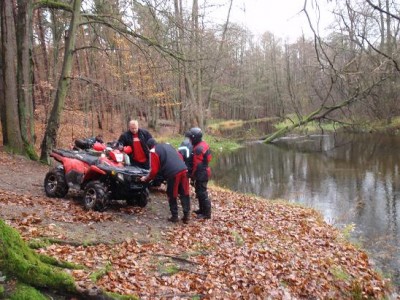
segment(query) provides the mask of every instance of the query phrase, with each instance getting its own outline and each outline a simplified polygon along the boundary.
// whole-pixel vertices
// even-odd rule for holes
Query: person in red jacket
[[[174,148],[170,144],[158,143],[152,138],[148,140],[147,145],[150,151],[150,171],[149,175],[141,177],[141,181],[147,182],[155,178],[158,173],[167,180],[167,194],[171,216],[168,220],[175,223],[179,221],[178,214],[178,209],[177,198],[179,193],[183,212],[182,220],[186,225],[189,221],[190,217],[190,197],[189,180],[187,174],[187,166]]]
[[[211,170],[209,164],[212,158],[211,151],[208,144],[202,140],[203,134],[201,129],[197,127],[189,129],[189,137],[193,146],[192,163],[191,162],[192,169],[189,175],[192,181],[194,181],[195,193],[198,199],[199,203],[199,209],[195,211],[198,218],[205,219],[211,219],[211,202],[208,195],[207,186],[209,179],[211,175]]]
[[[149,169],[149,151],[146,145],[147,142],[152,136],[148,131],[142,128],[139,128],[138,121],[136,120],[131,120],[129,123],[129,130],[123,133],[119,138],[118,142],[122,144],[124,152],[129,156],[131,165],[137,166],[142,168]]]

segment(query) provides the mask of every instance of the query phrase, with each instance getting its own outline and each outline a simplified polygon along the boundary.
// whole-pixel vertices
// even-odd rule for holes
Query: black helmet
[[[184,137],[189,138],[191,137],[191,133],[189,129],[188,132],[187,130],[184,134]]]
[[[150,140],[149,138],[146,144],[148,148],[148,149],[152,149],[157,143],[157,142],[154,138],[150,138]]]
[[[190,138],[192,142],[193,145],[195,145],[202,141],[202,137],[203,135],[202,130],[198,127],[194,127],[189,130],[190,134]]]

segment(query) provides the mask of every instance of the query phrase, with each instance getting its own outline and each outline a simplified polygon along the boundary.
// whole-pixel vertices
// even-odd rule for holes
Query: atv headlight
[[[120,173],[119,174],[118,172],[117,177],[120,181],[124,181],[124,175]]]

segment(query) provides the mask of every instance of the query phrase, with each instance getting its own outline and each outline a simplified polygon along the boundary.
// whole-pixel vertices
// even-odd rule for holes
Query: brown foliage
[[[349,299],[355,297],[381,299],[388,291],[388,283],[373,271],[366,253],[357,249],[340,237],[340,233],[323,221],[318,213],[310,209],[281,202],[269,201],[212,187],[210,192],[213,204],[213,216],[211,220],[191,220],[190,224],[165,225],[157,239],[141,243],[133,237],[114,244],[101,244],[89,246],[66,244],[55,244],[38,250],[39,253],[50,255],[62,260],[84,265],[86,269],[70,271],[81,287],[89,288],[95,285],[107,291],[129,295],[138,295],[142,299],[175,299],[199,296],[209,299],[265,299],[269,297],[275,299],[311,298],[322,299]],[[26,213],[8,222],[20,231],[25,239],[43,236],[64,237],[51,222],[66,222],[90,224],[115,221],[115,212],[96,213],[84,211],[79,203],[12,193],[0,189],[0,207],[15,205],[29,207],[41,205],[43,214],[39,216]],[[134,212],[123,207],[119,213],[138,214],[138,219],[143,208]],[[94,274],[102,274],[94,285],[90,277]],[[111,241],[113,232],[109,232]]]

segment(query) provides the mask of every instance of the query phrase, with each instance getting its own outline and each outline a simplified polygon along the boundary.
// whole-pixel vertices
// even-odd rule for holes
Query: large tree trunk
[[[18,94],[18,106],[19,110],[21,134],[27,150],[31,157],[32,158],[36,158],[36,154],[34,150],[35,137],[33,107],[33,91],[32,87],[33,81],[32,58],[31,56],[32,52],[32,6],[30,0],[18,0],[17,47],[18,62],[17,66]]]
[[[17,50],[15,26],[13,10],[13,0],[4,0],[0,2],[1,8],[1,43],[3,56],[2,56],[4,87],[5,122],[6,124],[4,141],[11,151],[23,154],[25,153],[23,141],[21,135],[20,124],[18,110],[17,76],[16,72]]]
[[[3,140],[3,144],[7,144],[8,143],[6,125],[7,127],[6,120],[6,108],[5,104],[4,87],[4,80],[3,65],[3,61],[4,60],[0,59],[0,119],[1,123]],[[0,46],[0,58],[3,57],[2,53],[2,49]]]
[[[49,155],[53,147],[55,147],[57,139],[56,139],[58,130],[60,125],[61,113],[64,107],[66,97],[70,81],[70,77],[72,68],[76,34],[80,19],[80,14],[81,0],[75,0],[73,4],[73,13],[68,31],[67,32],[66,43],[65,48],[63,65],[54,102],[44,136],[41,145],[41,160],[45,162],[49,163]]]

